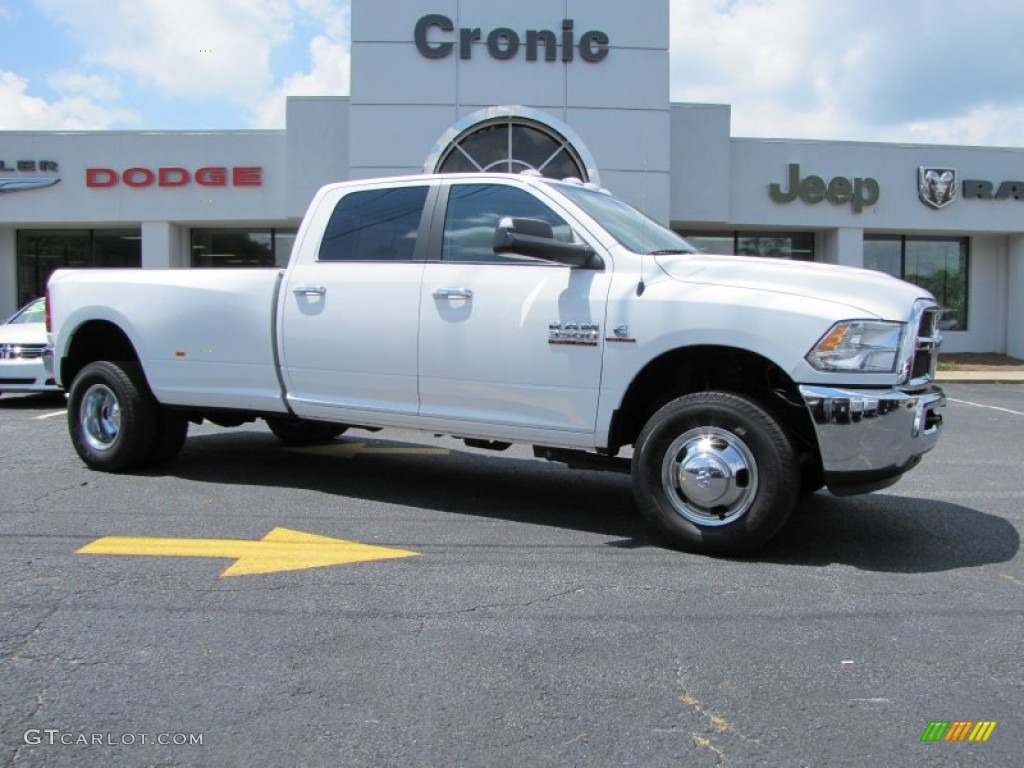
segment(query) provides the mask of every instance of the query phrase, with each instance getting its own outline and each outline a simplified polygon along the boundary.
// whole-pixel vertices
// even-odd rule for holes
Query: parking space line
[[[33,420],[43,420],[58,416],[66,415],[67,410],[62,410],[60,411],[54,412],[32,417]]]
[[[952,402],[969,405],[982,408],[990,409],[1019,416],[1024,416],[1024,412],[1014,410],[995,406],[987,405],[970,401],[956,399],[947,397],[947,401]]]

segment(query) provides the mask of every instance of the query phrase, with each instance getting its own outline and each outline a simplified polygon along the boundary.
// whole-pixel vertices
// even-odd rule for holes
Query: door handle
[[[297,296],[321,296],[326,294],[326,287],[321,285],[300,285],[293,288],[293,293]]]
[[[433,297],[437,299],[461,299],[470,300],[474,297],[472,290],[467,288],[441,288],[433,291]]]

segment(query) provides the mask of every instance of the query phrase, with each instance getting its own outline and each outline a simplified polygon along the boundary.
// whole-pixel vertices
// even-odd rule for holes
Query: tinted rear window
[[[343,197],[335,207],[321,244],[318,259],[323,261],[413,261],[421,218],[428,191],[427,185],[354,192]]]

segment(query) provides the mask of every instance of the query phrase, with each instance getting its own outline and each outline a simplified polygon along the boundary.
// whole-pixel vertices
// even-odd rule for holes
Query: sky
[[[1019,49],[1024,20],[1024,1],[1005,0],[671,0],[671,101],[731,104],[733,136],[1024,147],[1024,57]],[[0,130],[216,130],[284,127],[286,95],[349,94],[350,0],[0,0]],[[648,0],[632,0],[638,9]]]

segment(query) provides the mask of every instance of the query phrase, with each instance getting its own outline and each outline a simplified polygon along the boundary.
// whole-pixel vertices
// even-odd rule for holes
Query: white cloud
[[[285,126],[286,98],[290,95],[344,95],[350,92],[351,61],[350,56],[350,3],[339,0],[296,0],[297,6],[306,14],[321,33],[314,36],[309,43],[310,67],[308,71],[294,73],[286,77],[280,85],[269,94],[253,112],[255,128],[281,128]]]
[[[140,117],[134,111],[99,105],[86,96],[68,96],[52,102],[28,94],[28,82],[14,73],[0,70],[0,113],[3,117],[3,129],[8,130],[92,130],[105,129],[118,122],[136,123]]]
[[[843,4],[818,0],[671,0],[672,100],[731,104],[733,136],[754,136],[1024,146],[1024,57],[1018,56],[1016,34],[1024,25],[1024,4],[993,0],[947,3],[936,0],[864,0]],[[33,0],[36,6],[67,28],[82,48],[80,63],[45,77],[54,96],[36,96],[22,73],[7,72],[0,83],[0,119],[5,127],[57,128],[138,125],[149,104],[194,113],[197,103],[230,121],[232,112],[257,127],[283,127],[287,95],[338,95],[350,92],[350,3],[345,0]],[[306,65],[294,63],[304,43],[309,46]],[[0,0],[0,20],[8,6]],[[292,71],[280,72],[284,60]]]
[[[315,95],[348,93],[350,66],[348,47],[350,18],[349,3],[344,0],[77,0],[36,0],[38,6],[70,29],[83,46],[83,71],[55,73],[48,81],[53,88],[67,94],[89,94],[94,99],[116,98],[117,80],[146,88],[153,97],[194,103],[213,100],[230,103],[251,118],[256,127],[283,127],[287,94]],[[310,68],[275,79],[270,60],[275,50],[291,41],[299,24],[317,31],[308,44]]]
[[[297,6],[317,23],[326,36],[337,41],[348,37],[348,32],[350,21],[350,2],[343,2],[339,0],[296,0]]]
[[[262,106],[255,111],[255,128],[281,128],[285,126],[286,96],[291,95],[340,95],[348,93],[350,78],[350,54],[345,46],[322,36],[315,36],[310,43],[310,51],[313,63],[310,72],[293,74],[264,101]]]
[[[942,3],[925,0],[864,0],[851,4],[810,0],[733,0],[713,3],[702,0],[672,0],[672,96],[674,101],[731,103],[733,135],[748,136],[843,139],[933,143],[1024,144],[1019,125],[1024,96],[1018,84],[1024,76],[1024,59],[1017,54],[1019,30],[1024,23],[1024,4],[982,0],[969,3]]]
[[[120,96],[120,90],[116,82],[111,78],[69,70],[58,70],[48,76],[47,81],[49,86],[60,93],[89,95],[97,100],[107,102],[117,100]]]
[[[220,97],[239,104],[250,103],[274,85],[269,56],[274,47],[289,40],[293,28],[290,4],[283,0],[74,0],[36,0],[45,11],[69,27],[84,46],[84,61],[135,77],[142,85],[157,89],[161,94],[193,101]]]
[[[954,118],[931,121],[910,122],[900,128],[899,132],[889,136],[883,135],[881,140],[960,145],[1024,147],[1024,137],[1021,133],[1021,128],[1024,124],[1024,108],[984,106]]]

